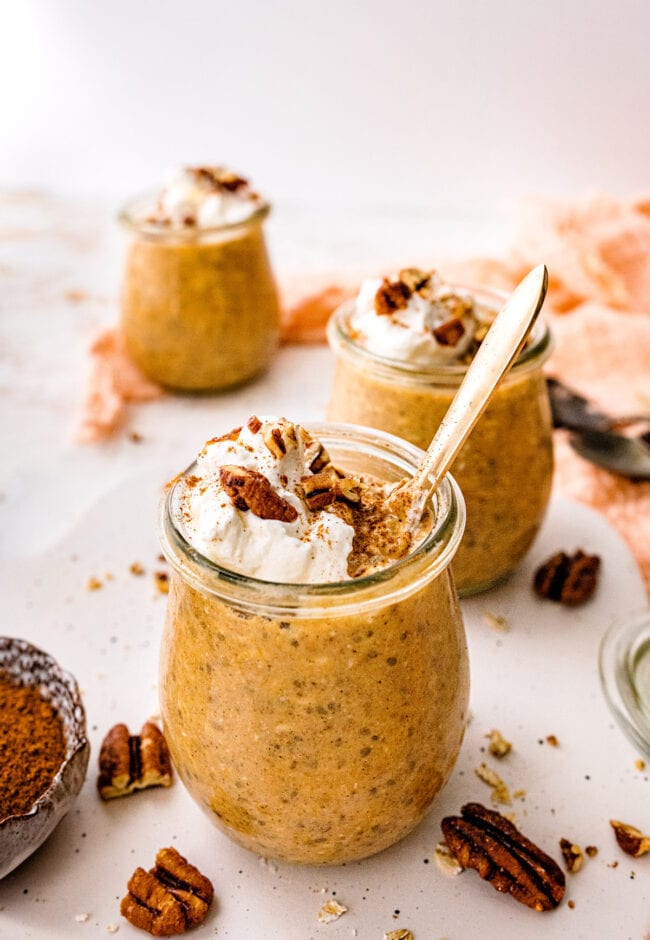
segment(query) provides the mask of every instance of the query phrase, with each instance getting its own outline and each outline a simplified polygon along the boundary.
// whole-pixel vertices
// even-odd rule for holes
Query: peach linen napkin
[[[446,277],[478,285],[511,288],[529,268],[545,260],[551,274],[546,312],[557,343],[546,371],[588,398],[610,415],[650,411],[650,199],[626,203],[603,195],[575,205],[529,201],[523,208],[513,251],[507,259],[483,258],[438,265]],[[598,509],[612,524],[631,547],[650,593],[650,482],[632,482],[590,464],[572,452],[564,431],[555,431],[556,491]],[[146,401],[164,394],[160,388],[142,377],[126,355],[117,332],[110,328],[97,337],[91,349],[91,366],[78,437],[86,442],[107,439],[123,422],[128,401]],[[297,279],[283,285],[282,341],[293,343],[323,342],[327,317],[344,300],[354,295],[357,286],[334,276],[318,279]]]

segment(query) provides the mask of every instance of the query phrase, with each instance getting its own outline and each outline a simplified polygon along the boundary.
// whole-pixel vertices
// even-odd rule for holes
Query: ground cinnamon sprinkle
[[[62,720],[54,708],[44,700],[36,688],[19,686],[0,675],[0,819],[27,812],[36,800],[50,785],[65,756],[65,741]]]

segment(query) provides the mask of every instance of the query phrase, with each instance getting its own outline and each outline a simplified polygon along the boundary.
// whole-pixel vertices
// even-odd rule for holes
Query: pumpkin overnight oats
[[[308,431],[281,418],[251,419],[245,427],[207,443],[196,462],[170,485],[161,512],[161,544],[173,568],[161,657],[161,711],[173,762],[191,795],[214,822],[242,845],[262,855],[300,863],[335,864],[377,853],[406,835],[420,820],[450,774],[459,750],[465,729],[469,678],[464,628],[449,564],[462,534],[465,509],[457,486],[449,476],[429,503],[420,530],[409,539],[401,521],[385,513],[386,486],[414,473],[421,451],[388,435],[349,426],[322,425]]]
[[[449,406],[468,366],[505,297],[484,290],[450,287],[434,272],[407,269],[394,281],[369,280],[363,284],[357,301],[339,308],[329,322],[327,338],[338,359],[327,417],[333,421],[346,421],[382,429],[426,449]],[[542,366],[551,351],[549,330],[539,322],[508,375],[503,379],[453,465],[453,473],[463,493],[468,511],[465,533],[452,567],[460,596],[484,591],[510,574],[522,560],[539,530],[550,496],[553,469],[552,430],[549,401]]]
[[[168,388],[187,391],[212,391],[236,385],[254,377],[268,365],[279,338],[279,304],[261,227],[270,209],[241,176],[219,167],[191,167],[179,171],[157,197],[145,197],[128,204],[119,217],[131,235],[125,268],[122,296],[121,328],[129,355],[146,376]]]

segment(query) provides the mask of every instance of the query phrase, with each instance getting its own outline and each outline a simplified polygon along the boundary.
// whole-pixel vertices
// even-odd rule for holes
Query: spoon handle
[[[517,357],[531,328],[540,312],[548,287],[548,275],[546,266],[542,264],[531,270],[518,285],[494,320],[466,373],[464,378],[427,451],[426,456],[410,485],[411,492],[429,492],[436,489],[445,473],[449,470],[460,449],[484,410],[495,388]]]

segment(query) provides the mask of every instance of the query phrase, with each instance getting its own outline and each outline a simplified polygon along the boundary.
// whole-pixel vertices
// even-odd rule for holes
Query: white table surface
[[[510,584],[463,604],[471,655],[473,715],[455,772],[424,823],[404,842],[374,859],[328,870],[293,867],[257,859],[211,827],[177,781],[173,787],[103,804],[96,795],[96,759],[103,734],[118,720],[136,729],[157,710],[157,647],[166,601],[154,589],[153,572],[159,568],[153,521],[159,484],[184,465],[203,440],[238,423],[252,412],[278,412],[302,420],[322,418],[332,373],[332,360],[324,347],[284,348],[266,377],[241,391],[217,397],[165,399],[131,409],[127,426],[143,435],[139,445],[122,433],[106,445],[80,446],[72,441],[89,337],[99,325],[114,322],[121,243],[106,211],[43,197],[0,196],[0,399],[4,443],[0,465],[0,609],[3,633],[22,636],[47,649],[76,675],[84,693],[92,750],[88,778],[75,807],[40,851],[0,883],[0,939],[106,936],[114,924],[124,937],[144,937],[119,916],[119,899],[135,866],[152,864],[157,848],[173,843],[214,880],[217,902],[197,936],[294,940],[316,937],[380,939],[386,930],[409,926],[417,940],[536,937],[643,938],[650,932],[648,859],[632,860],[618,849],[607,821],[617,817],[649,829],[648,774],[634,766],[638,756],[609,715],[597,678],[597,651],[601,636],[613,620],[645,604],[645,590],[627,547],[602,518],[587,508],[556,500],[529,558]],[[484,734],[497,727],[514,743],[513,753],[500,763],[490,760],[512,790],[525,789],[527,796],[512,807],[524,832],[559,859],[558,839],[599,846],[599,854],[566,882],[575,906],[541,916],[494,892],[471,871],[449,880],[432,861],[441,818],[471,799],[489,803],[489,790],[472,772],[486,758]],[[334,268],[355,259],[355,269],[409,260],[450,246],[456,254],[487,250],[494,240],[485,220],[363,217],[344,221],[293,209],[281,215],[270,232],[278,270]],[[573,612],[536,599],[529,588],[533,568],[554,550],[582,547],[604,556],[602,581],[594,601]],[[334,924],[318,925],[316,911],[333,892],[350,910]],[[486,611],[507,616],[512,629],[499,634],[483,620]],[[134,560],[144,564],[146,575],[137,579],[127,570]],[[85,292],[81,304],[65,298],[71,289]],[[87,591],[90,576],[103,581],[100,591]],[[559,737],[558,749],[542,743],[550,733]]]

